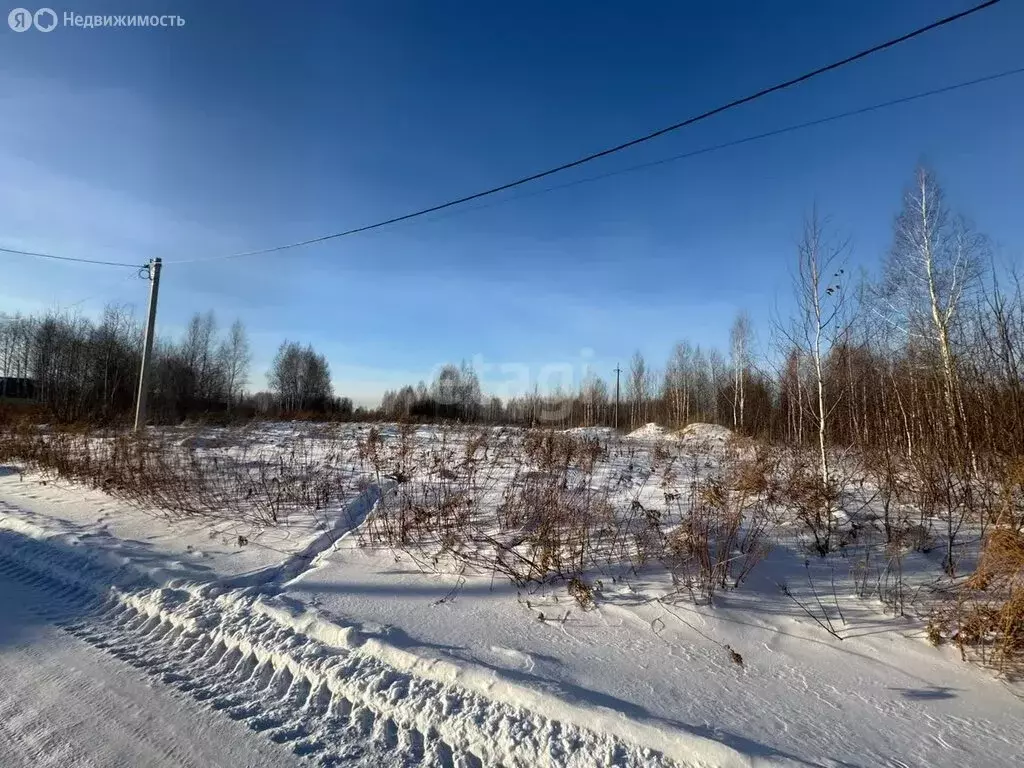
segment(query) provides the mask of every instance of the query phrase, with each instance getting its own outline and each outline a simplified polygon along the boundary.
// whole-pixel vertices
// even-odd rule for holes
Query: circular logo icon
[[[17,32],[22,32],[26,31],[33,26],[33,15],[31,11],[23,8],[16,8],[11,10],[8,16],[8,23],[10,28]]]
[[[51,32],[57,25],[57,17],[55,12],[49,8],[41,8],[35,12],[33,19],[34,25],[40,32]]]

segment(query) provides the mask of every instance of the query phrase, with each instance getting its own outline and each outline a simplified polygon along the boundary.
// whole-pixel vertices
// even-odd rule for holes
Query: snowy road
[[[0,558],[0,764],[9,768],[55,766],[287,766],[298,762],[293,755],[249,730],[242,724],[219,716],[120,660],[57,626],[60,621],[74,619],[82,603],[32,580],[31,574]]]
[[[102,563],[98,551],[73,538],[38,539],[0,528],[0,766],[285,766],[289,765],[478,768],[485,765],[528,766],[668,766],[674,763],[656,752],[480,694],[495,687],[492,679],[475,692],[448,682],[449,672],[413,671],[421,662],[398,654],[395,666],[366,650],[346,650],[351,633],[343,627],[304,624],[306,630],[327,638],[328,646],[294,627],[288,604],[249,590],[186,584],[155,588],[141,584],[134,568]],[[545,707],[544,701],[533,695],[534,705]],[[721,749],[708,743],[711,755]]]

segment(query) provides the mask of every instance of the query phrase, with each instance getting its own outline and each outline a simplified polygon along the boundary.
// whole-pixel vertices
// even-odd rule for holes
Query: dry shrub
[[[832,482],[827,486],[823,483],[815,460],[808,452],[794,450],[785,463],[780,462],[776,493],[779,501],[789,507],[810,537],[811,549],[822,558],[834,549],[836,537],[836,521],[833,514],[840,496],[838,483]]]
[[[925,525],[926,521],[935,520],[942,523],[936,527],[941,534],[945,551],[943,567],[949,577],[955,577],[958,557],[958,537],[968,521],[981,521],[990,514],[991,506],[984,503],[984,494],[979,494],[979,490],[986,482],[979,476],[977,455],[966,443],[955,436],[938,435],[918,447],[906,468],[909,480],[910,497],[919,511],[921,524]]]
[[[935,612],[931,622],[935,627],[934,634],[940,638],[949,637],[959,648],[965,660],[970,656],[1013,678],[1024,674],[1024,534],[1010,528],[998,528],[988,533],[977,570],[961,588],[954,603]]]
[[[763,446],[751,447],[752,455],[734,458],[729,479],[730,486],[738,492],[749,494],[761,494],[770,492],[774,486],[773,477],[778,465],[778,453],[774,454]]]
[[[942,633],[942,626],[932,618],[927,622],[926,629],[926,635],[928,640],[932,645],[937,647],[943,644],[945,640]]]
[[[904,527],[896,529],[892,534],[892,543],[898,544],[904,548],[923,553],[929,553],[935,546],[935,539],[929,527],[919,524],[909,524]]]
[[[504,490],[496,512],[498,532],[490,541],[497,549],[497,566],[517,583],[546,580],[553,577],[573,579],[592,565],[605,542],[606,534],[615,531],[615,515],[607,504],[607,490],[595,485],[592,473],[596,457],[593,441],[557,433],[548,432],[539,435],[528,432],[524,440],[526,455],[536,469],[517,472]]]
[[[487,430],[452,432],[429,433],[424,447],[416,451],[412,469],[413,480],[400,486],[395,494],[380,503],[359,536],[362,544],[399,547],[421,567],[430,570],[453,566],[460,572],[469,569],[502,575],[520,586],[564,579],[584,608],[587,601],[583,577],[588,570],[638,566],[662,553],[664,544],[659,511],[645,509],[636,499],[625,509],[615,509],[611,500],[618,487],[606,475],[594,476],[599,461],[607,456],[607,445],[593,438],[548,430],[506,432]],[[370,466],[383,475],[390,471],[393,453],[380,433],[371,433],[359,448]]]
[[[542,470],[552,470],[575,467],[586,473],[593,472],[595,464],[606,455],[606,448],[597,437],[579,436],[553,430],[528,430],[522,440],[523,456],[526,462],[536,465]]]
[[[873,481],[877,490],[877,496],[881,509],[881,518],[886,544],[891,543],[908,524],[901,512],[910,495],[909,472],[905,458],[896,452],[887,441],[879,449],[865,451],[861,457],[868,478]]]
[[[44,423],[47,419],[48,415],[44,407],[31,401],[22,401],[11,399],[0,399],[0,428],[12,429],[32,424]]]
[[[487,454],[487,432],[471,434],[469,440],[460,449],[450,428],[444,428],[418,441],[416,425],[402,424],[392,438],[387,438],[381,428],[373,425],[358,443],[359,456],[379,480],[392,479],[400,483],[396,493],[380,503],[361,534],[361,543],[414,549],[427,559],[437,558],[446,553],[459,553],[468,541],[474,519],[475,491],[479,490],[479,453]]]
[[[974,588],[984,590],[993,586],[1010,590],[1024,588],[1024,533],[1008,528],[998,528],[989,533],[977,569],[968,582]]]
[[[253,445],[243,430],[223,430],[213,443],[236,445],[231,454],[198,449],[209,442],[209,438],[154,431],[141,435],[109,431],[53,430],[25,425],[14,429],[0,430],[0,461],[16,461],[43,474],[88,485],[120,499],[164,512],[168,517],[190,517],[234,521],[256,526],[267,526],[285,522],[297,512],[314,516],[329,505],[345,502],[350,491],[351,474],[342,467],[346,463],[339,449],[323,451],[307,437],[291,437],[285,450]]]
[[[995,507],[992,521],[1008,527],[1015,531],[1024,532],[1024,457],[1015,457],[998,467],[994,473],[997,478],[997,488],[998,500]]]
[[[749,448],[729,454],[719,467],[702,454],[692,456],[694,467],[708,475],[694,485],[688,498],[674,483],[679,452],[665,448],[657,458],[669,483],[661,489],[667,504],[662,510],[646,502],[645,489],[654,462],[636,445],[548,430],[426,429],[405,425],[373,425],[361,430],[353,444],[334,440],[338,431],[293,433],[269,447],[237,429],[210,432],[154,431],[140,437],[124,433],[52,431],[32,427],[0,430],[0,459],[13,458],[66,479],[85,482],[129,501],[164,510],[168,516],[234,520],[262,526],[284,523],[297,512],[312,513],[337,504],[346,496],[392,480],[396,490],[382,498],[359,531],[359,544],[399,549],[424,571],[448,568],[501,575],[520,585],[563,580],[582,608],[593,603],[592,576],[625,577],[652,563],[666,563],[709,597],[717,587],[737,586],[768,550],[775,493],[769,482],[775,456]]]
[[[580,578],[574,577],[568,581],[568,592],[576,601],[579,606],[584,610],[589,610],[595,607],[595,603],[593,589]]]
[[[666,537],[664,549],[666,562],[675,579],[683,584],[696,600],[711,602],[716,591],[730,586],[738,587],[751,571],[771,550],[774,531],[779,523],[779,513],[772,479],[777,469],[778,454],[765,450],[745,450],[728,452],[721,467],[709,474],[696,473],[689,489],[687,513],[683,515],[680,525]]]
[[[669,448],[664,442],[657,442],[652,448],[652,459],[655,464],[660,464],[671,461],[673,457]]]

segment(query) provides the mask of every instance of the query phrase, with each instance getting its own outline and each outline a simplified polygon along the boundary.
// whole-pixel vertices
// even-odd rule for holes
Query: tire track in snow
[[[259,591],[173,585],[157,589],[134,586],[124,568],[106,569],[85,551],[59,543],[0,532],[0,572],[53,596],[40,606],[41,615],[69,633],[235,721],[239,721],[314,765],[475,767],[487,765],[518,766],[670,766],[660,753],[540,716],[522,707],[493,701],[480,694],[395,668],[359,649],[328,647],[259,611]]]
[[[124,767],[143,765],[194,768],[235,765],[281,765],[290,761],[261,740],[245,740],[241,731],[167,690],[154,688],[147,678],[59,629],[55,623],[72,621],[82,613],[77,590],[66,590],[27,568],[0,557],[0,704],[0,764],[8,768]]]

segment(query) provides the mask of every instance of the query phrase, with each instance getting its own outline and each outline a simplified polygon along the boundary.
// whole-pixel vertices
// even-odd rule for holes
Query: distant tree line
[[[384,392],[380,414],[388,418],[403,419],[475,421],[500,421],[498,414],[486,411],[483,405],[483,397],[478,376],[471,366],[464,362],[460,365],[447,364],[440,369],[430,387],[421,381],[416,387],[408,386],[396,391]]]
[[[350,417],[353,413],[352,400],[334,397],[329,365],[324,355],[318,353],[309,345],[304,347],[295,342],[284,341],[278,349],[267,377],[272,392],[256,398],[259,412],[297,415],[302,414],[313,416],[322,415],[338,418]]]
[[[964,217],[951,210],[933,172],[920,167],[907,188],[893,228],[892,243],[876,274],[853,277],[846,268],[847,244],[817,212],[809,213],[794,259],[794,299],[792,317],[775,322],[772,347],[755,355],[753,325],[745,312],[738,314],[731,330],[729,354],[681,341],[658,372],[638,351],[622,374],[618,426],[631,430],[651,420],[673,428],[697,421],[712,422],[773,440],[813,446],[820,456],[822,480],[830,481],[829,447],[840,445],[887,453],[904,460],[940,451],[973,461],[982,452],[1020,453],[1024,440],[1024,285],[1015,265],[998,266],[988,240]],[[446,366],[430,386],[423,382],[385,393],[379,415],[391,419],[454,418],[469,421],[565,427],[615,424],[615,381],[590,374],[571,392],[526,394],[505,400],[483,397],[476,374],[468,366]]]
[[[95,320],[76,315],[49,313],[40,316],[0,315],[0,399],[31,398],[47,416],[61,422],[118,423],[129,419],[134,410],[142,348],[142,327],[128,308],[111,305]],[[271,392],[247,393],[252,355],[244,324],[237,320],[222,334],[213,312],[193,315],[180,339],[158,338],[154,345],[149,411],[151,422],[174,423],[197,417],[285,417],[297,415],[345,418],[353,413],[351,400],[333,396],[329,367],[323,355],[293,342],[283,342],[268,374]]]
[[[0,373],[9,378],[31,381],[32,394],[53,416],[63,421],[88,420],[105,421],[130,409],[134,401],[140,356],[141,331],[128,311],[112,306],[106,309],[99,321],[49,314],[38,317],[18,315],[10,316],[0,315]]]
[[[738,416],[737,380],[743,382],[743,421],[748,431],[765,431],[773,418],[775,389],[770,377],[745,361],[739,379],[719,350],[707,350],[684,341],[676,346],[663,374],[657,375],[640,352],[634,353],[629,370],[622,371],[617,426],[630,430],[653,420],[666,426],[681,426],[698,420],[733,425],[734,399]],[[483,395],[477,373],[465,363],[444,365],[430,384],[423,382],[384,393],[378,416],[386,419],[411,420],[447,420],[532,426],[616,426],[615,385],[590,372],[575,392],[529,393],[504,399]]]

